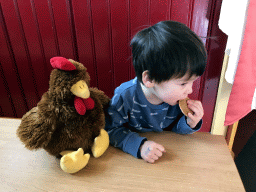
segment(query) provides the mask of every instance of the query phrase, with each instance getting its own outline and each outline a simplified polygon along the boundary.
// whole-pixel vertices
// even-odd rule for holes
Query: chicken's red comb
[[[76,67],[67,59],[63,57],[54,57],[50,59],[50,62],[53,68],[57,69],[66,70],[64,71],[69,71],[76,70]]]

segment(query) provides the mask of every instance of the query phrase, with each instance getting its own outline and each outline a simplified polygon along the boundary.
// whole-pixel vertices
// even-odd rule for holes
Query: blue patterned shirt
[[[114,95],[110,102],[110,106],[106,110],[106,126],[105,128],[109,135],[110,139],[110,144],[136,157],[140,157],[139,149],[142,143],[147,138],[139,136],[138,132],[148,132],[152,131],[157,132],[161,132],[170,125],[181,115],[181,111],[178,105],[172,106],[166,103],[159,105],[153,105],[146,99],[139,82],[136,78],[122,84],[115,89]],[[202,124],[202,119],[194,129],[190,128],[187,124],[184,114],[181,117],[173,127],[171,131],[182,134],[191,134],[200,129]]]

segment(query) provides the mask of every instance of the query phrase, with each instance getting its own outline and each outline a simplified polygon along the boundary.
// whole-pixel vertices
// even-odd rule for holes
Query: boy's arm
[[[110,102],[110,106],[106,110],[105,115],[106,113],[106,124],[105,128],[109,135],[110,143],[112,145],[124,151],[125,152],[130,154],[137,158],[141,157],[140,156],[139,149],[141,145],[146,139],[145,137],[140,137],[138,133],[134,132],[133,132],[128,128],[124,126],[124,125],[128,123],[129,118],[128,115],[127,108],[122,101],[119,100],[117,103]]]
[[[172,131],[180,134],[191,134],[201,129],[202,125],[202,118],[196,126],[195,128],[192,128],[187,124],[186,117],[183,115],[179,120],[174,126],[172,129]]]

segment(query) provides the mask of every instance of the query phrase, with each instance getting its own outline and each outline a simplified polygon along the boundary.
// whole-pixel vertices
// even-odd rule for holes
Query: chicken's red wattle
[[[74,105],[76,109],[76,110],[80,115],[84,115],[86,112],[86,110],[92,110],[94,108],[94,104],[95,104],[92,98],[88,97],[90,98],[84,99],[76,96],[74,100]]]

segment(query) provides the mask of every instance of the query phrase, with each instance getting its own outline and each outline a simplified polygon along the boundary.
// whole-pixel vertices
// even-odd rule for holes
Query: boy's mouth
[[[184,100],[184,99],[188,98],[188,94],[187,96],[180,99],[178,100]]]

